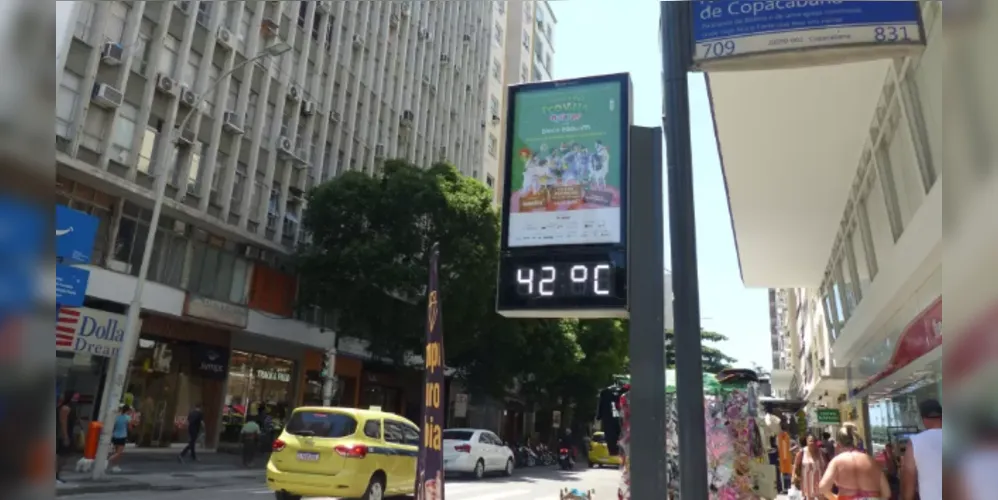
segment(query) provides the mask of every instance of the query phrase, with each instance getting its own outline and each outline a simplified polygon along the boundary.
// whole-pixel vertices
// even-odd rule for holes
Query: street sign
[[[837,425],[841,423],[841,414],[839,409],[829,408],[819,408],[815,410],[816,420],[819,425]]]
[[[56,205],[56,214],[55,232],[56,240],[56,256],[70,261],[89,264],[99,223],[98,218],[62,205]]]
[[[79,307],[83,305],[90,273],[88,270],[62,264],[56,264],[56,304],[60,306],[69,307]]]
[[[701,0],[693,2],[691,26],[693,41],[692,69],[701,71],[752,70],[796,67],[901,57],[917,52],[925,45],[925,34],[921,19],[920,1],[788,1]]]
[[[631,85],[629,74],[623,73],[575,79],[514,85],[508,88],[503,194],[502,233],[497,303],[497,312],[508,317],[627,317],[627,257],[628,169],[630,159]]]

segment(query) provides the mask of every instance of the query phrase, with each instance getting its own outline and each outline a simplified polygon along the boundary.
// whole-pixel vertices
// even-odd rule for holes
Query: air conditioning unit
[[[104,83],[95,83],[92,92],[91,102],[94,104],[103,108],[112,109],[119,107],[122,103],[123,99],[122,93],[111,85]]]
[[[375,158],[384,158],[385,156],[385,145],[383,144],[376,144],[375,149]]]
[[[407,110],[403,112],[400,118],[400,126],[403,128],[407,128],[411,127],[414,119],[414,116],[412,112]]]
[[[340,112],[334,110],[331,114],[331,120],[336,123],[340,122],[341,118]]]
[[[293,84],[289,86],[287,93],[287,99],[296,102],[300,100],[302,96],[301,95],[301,88]]]
[[[466,43],[470,43],[472,40],[472,36],[469,34],[464,34],[462,37],[463,42]]]
[[[424,75],[422,79],[423,84],[426,85],[430,85],[431,83],[431,79],[429,75]]]
[[[243,120],[237,113],[229,111],[231,112],[225,112],[223,116],[223,129],[231,133],[239,135],[243,133],[242,124]]]
[[[459,64],[458,64],[453,67],[455,73],[459,74],[461,73],[463,69],[461,65]]]
[[[320,11],[330,14],[333,12],[333,2],[329,0],[320,0],[317,6]]]
[[[501,118],[499,115],[495,114],[493,114],[492,119],[493,124],[497,125],[501,122]]]
[[[177,139],[177,146],[183,146],[188,147],[193,146],[195,140],[195,136],[192,130],[188,129],[184,129],[180,135]]]
[[[363,48],[365,42],[363,37],[359,35],[354,35],[353,40],[353,45],[354,49],[359,49]]]
[[[219,26],[217,33],[217,40],[220,45],[224,48],[228,50],[233,50],[233,43],[234,35],[227,27],[223,26]]]
[[[301,110],[302,114],[306,116],[311,116],[315,114],[317,106],[315,102],[316,101],[306,100],[302,103]]]
[[[411,14],[411,4],[409,3],[403,3],[401,7],[401,15],[404,17],[409,17]]]
[[[390,26],[393,28],[397,28],[399,23],[399,18],[398,14],[392,14],[390,17]]]
[[[423,41],[427,41],[431,39],[432,35],[432,34],[429,30],[425,29],[420,29],[418,32],[418,40]]]
[[[159,73],[157,79],[156,90],[165,94],[171,95],[175,95],[177,86],[177,82],[172,78],[165,74]]]
[[[295,157],[294,146],[294,142],[290,138],[286,137],[280,137],[278,144],[278,150],[280,154],[286,157]]]
[[[440,57],[440,62],[445,65],[450,63],[450,56],[446,54],[442,54]]]
[[[414,113],[410,110],[404,110],[402,116],[403,120],[412,121],[414,120]]]
[[[108,65],[114,66],[119,65],[122,61],[124,48],[121,44],[114,42],[105,42],[101,48],[101,61]]]
[[[182,85],[181,90],[180,103],[188,107],[193,107],[197,102],[199,96],[188,87]]]
[[[270,38],[278,36],[279,32],[279,23],[274,19],[270,18],[266,18],[261,21],[261,36],[264,38]]]

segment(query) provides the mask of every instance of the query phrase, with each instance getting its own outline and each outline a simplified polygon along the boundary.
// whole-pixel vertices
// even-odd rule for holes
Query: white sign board
[[[101,357],[114,357],[122,344],[126,319],[124,315],[112,313],[86,307],[76,308],[64,308],[57,310],[57,320],[55,333],[56,351],[70,352]]]
[[[459,418],[465,418],[467,415],[468,403],[469,399],[467,394],[460,393],[455,396],[454,409],[454,417]]]

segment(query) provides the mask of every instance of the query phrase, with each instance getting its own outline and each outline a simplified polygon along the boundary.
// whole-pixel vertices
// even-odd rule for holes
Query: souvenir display
[[[708,474],[710,500],[742,500],[770,498],[771,488],[762,483],[767,480],[762,467],[765,451],[759,426],[759,408],[755,373],[747,370],[732,370],[716,374],[704,374],[705,427],[707,440]],[[679,459],[678,442],[675,438],[678,432],[678,415],[675,394],[675,373],[671,369],[667,373],[667,392],[666,447],[668,486],[667,499],[679,499]],[[618,494],[619,500],[630,500],[630,465],[628,456],[630,440],[630,415],[627,395],[620,398],[623,415],[621,449],[624,464]]]

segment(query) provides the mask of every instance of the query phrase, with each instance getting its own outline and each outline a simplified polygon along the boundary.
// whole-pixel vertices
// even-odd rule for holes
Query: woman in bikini
[[[850,500],[891,499],[891,489],[882,467],[876,460],[867,454],[856,449],[857,439],[855,426],[847,423],[839,429],[836,441],[839,453],[830,462],[820,482],[819,489],[821,494],[828,499]],[[838,495],[831,493],[836,485],[838,489]]]

